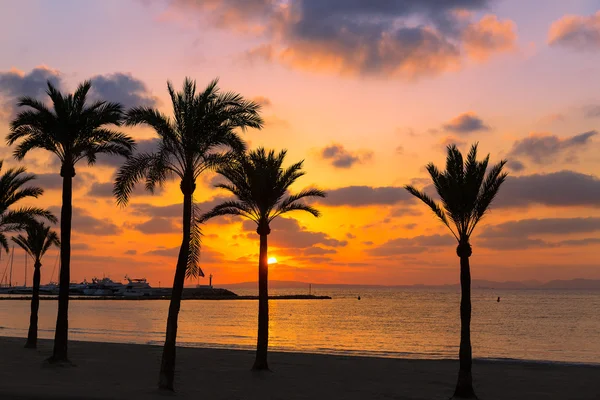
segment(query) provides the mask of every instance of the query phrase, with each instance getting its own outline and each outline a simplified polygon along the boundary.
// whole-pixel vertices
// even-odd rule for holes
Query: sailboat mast
[[[24,288],[28,287],[27,286],[27,253],[25,253],[25,269],[24,284]]]
[[[9,283],[9,287],[12,287],[12,273],[13,269],[14,253],[14,244],[12,248],[11,259],[10,268]]]

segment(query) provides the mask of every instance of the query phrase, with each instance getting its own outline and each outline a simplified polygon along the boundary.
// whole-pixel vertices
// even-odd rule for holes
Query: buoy
[[[500,302],[500,297],[498,297],[497,300],[497,302]]]
[[[361,300],[361,297],[359,296],[356,298],[359,300]]]

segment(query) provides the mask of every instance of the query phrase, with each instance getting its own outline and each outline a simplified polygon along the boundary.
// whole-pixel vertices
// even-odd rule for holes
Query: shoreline
[[[70,296],[68,300],[100,300],[104,301],[113,300],[119,301],[124,300],[170,300],[170,296],[133,296],[129,297],[119,296],[93,296]],[[203,296],[187,297],[185,296],[180,300],[258,300],[259,296],[245,295],[237,296]],[[333,298],[329,296],[306,295],[275,295],[267,297],[271,300],[329,300]],[[10,297],[4,296],[0,297],[0,301],[17,300],[27,300],[31,301],[31,296],[24,295],[23,297]],[[59,296],[49,295],[41,295],[39,299],[42,301],[52,300],[57,301]]]
[[[451,397],[454,388],[459,361],[386,358],[378,357],[285,352],[270,352],[269,363],[274,373],[254,373],[250,371],[255,351],[205,348],[177,347],[176,392],[172,397],[183,399],[203,398],[228,400],[301,399],[357,400],[372,399],[441,399]],[[0,337],[0,351],[3,367],[0,391],[0,398],[21,399],[164,399],[165,394],[155,390],[162,346],[74,341],[69,342],[69,354],[74,367],[56,367],[45,365],[44,360],[51,354],[52,340],[39,340],[37,350],[23,349],[25,338]],[[473,367],[474,382],[477,395],[487,400],[556,399],[591,400],[597,398],[596,387],[600,366],[506,360],[475,359]]]

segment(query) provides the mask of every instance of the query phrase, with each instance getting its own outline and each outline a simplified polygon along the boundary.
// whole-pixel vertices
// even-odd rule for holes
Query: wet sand
[[[51,353],[52,340],[40,340],[37,350],[23,349],[25,339],[0,337],[0,399],[141,399],[276,400],[309,399],[313,400],[448,399],[453,391],[458,365],[456,360],[419,360],[337,356],[295,353],[271,353],[269,361],[274,373],[255,373],[250,371],[254,356],[253,352],[234,350],[178,348],[177,358],[176,393],[159,393],[156,388],[161,351],[159,346],[86,342],[70,342],[70,357],[75,366],[71,367],[48,366],[43,362]],[[473,371],[476,391],[481,400],[555,399],[586,400],[600,399],[600,366],[475,360]]]

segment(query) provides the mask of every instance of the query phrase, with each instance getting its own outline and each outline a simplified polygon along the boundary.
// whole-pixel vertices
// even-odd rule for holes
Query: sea
[[[458,359],[460,328],[459,309],[460,293],[457,289],[399,288],[371,288],[351,289],[341,288],[313,289],[313,294],[331,296],[332,300],[270,300],[270,350],[357,356],[432,359]],[[473,356],[477,359],[531,360],[545,362],[600,364],[600,290],[515,290],[473,289],[472,336]],[[69,323],[71,340],[148,344],[159,345],[163,343],[169,301],[161,300],[72,300],[70,304]],[[237,349],[253,349],[256,343],[257,323],[257,300],[187,300],[182,302],[177,342],[179,346]],[[30,301],[0,301],[0,336],[27,337]],[[39,337],[52,339],[57,309],[57,301],[41,301],[39,313]],[[301,289],[274,289],[269,294],[298,294]],[[243,295],[256,294],[255,290],[237,289],[236,293]]]

